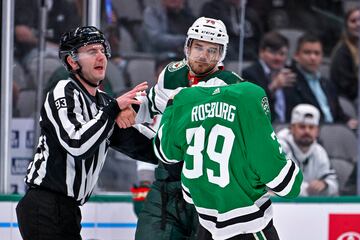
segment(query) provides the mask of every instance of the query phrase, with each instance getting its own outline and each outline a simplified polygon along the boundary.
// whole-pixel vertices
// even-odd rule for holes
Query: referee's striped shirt
[[[54,89],[47,94],[41,113],[40,119],[41,133],[33,161],[29,165],[25,181],[30,187],[37,187],[64,194],[75,199],[79,205],[84,204],[90,196],[104,163],[108,147],[111,146],[134,158],[143,160],[154,158],[151,146],[151,140],[141,135],[133,128],[123,130],[116,127],[114,128],[115,119],[120,110],[116,101],[102,91],[98,91],[95,97],[89,94],[79,81],[69,78],[58,83]]]

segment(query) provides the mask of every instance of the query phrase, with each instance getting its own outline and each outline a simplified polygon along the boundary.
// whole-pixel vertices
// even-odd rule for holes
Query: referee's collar
[[[86,95],[86,96],[90,98],[91,101],[97,103],[98,101],[97,102],[97,97],[95,96],[98,96],[99,92],[98,88],[97,90],[96,88],[96,95],[94,96],[89,93],[85,87],[80,81],[74,74],[70,74],[70,77]]]

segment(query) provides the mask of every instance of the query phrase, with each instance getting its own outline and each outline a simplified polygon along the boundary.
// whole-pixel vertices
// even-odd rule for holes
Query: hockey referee
[[[130,91],[115,99],[102,92],[98,88],[105,76],[108,58],[111,54],[109,45],[102,32],[93,26],[88,26],[75,29],[62,35],[59,50],[59,57],[71,75],[68,79],[59,81],[55,88],[48,93],[41,111],[40,123],[41,131],[37,148],[33,161],[29,165],[25,181],[29,188],[25,195],[18,204],[16,209],[20,232],[23,238],[34,240],[81,239],[81,214],[79,206],[84,204],[91,195],[103,166],[108,148],[112,147],[128,155],[133,158],[145,161],[155,159],[150,139],[143,136],[135,129],[131,127],[135,119],[135,113],[130,104],[141,104],[134,97],[148,88],[146,83],[140,84]],[[121,115],[123,120],[116,120]]]

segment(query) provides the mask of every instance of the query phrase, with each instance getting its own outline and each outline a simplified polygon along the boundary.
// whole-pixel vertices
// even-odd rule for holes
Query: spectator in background
[[[172,54],[161,54],[157,56],[155,60],[155,71],[154,82],[157,83],[159,75],[168,64],[175,61],[180,61],[181,59],[182,58],[178,58],[176,55]]]
[[[13,83],[12,100],[13,107],[12,110],[12,116],[15,117],[19,117],[20,113],[19,114],[18,104],[19,96],[20,92],[19,87],[15,81]],[[1,88],[0,90],[1,92]]]
[[[30,50],[36,48],[38,44],[39,25],[40,15],[40,1],[36,0],[15,0],[15,57],[23,62],[27,54],[29,54]],[[46,39],[49,47],[52,47],[56,56],[57,54],[58,41],[60,38],[62,33],[74,28],[80,24],[81,20],[76,11],[76,7],[74,3],[66,0],[58,0],[54,1],[48,1],[49,3]]]
[[[26,77],[23,70],[22,66],[15,61],[14,60],[13,67],[13,82],[12,101],[13,106],[12,115],[14,117],[20,117],[20,110],[18,105],[20,92],[25,89],[26,89],[27,85],[26,84]]]
[[[295,84],[292,88],[288,88],[286,92],[287,112],[288,119],[290,119],[290,115],[292,110],[297,104],[306,103],[313,105],[320,110],[322,122],[331,123],[338,122],[345,123],[352,129],[357,128],[358,123],[356,119],[352,119],[344,113],[339,103],[335,89],[331,82],[321,76],[319,69],[323,58],[323,54],[322,43],[318,37],[310,33],[306,33],[299,38],[295,55],[294,57],[295,61],[291,69],[296,73],[297,79]]]
[[[329,56],[339,37],[341,32],[341,21],[343,13],[342,5],[344,1],[334,0],[329,0],[325,1],[321,0],[287,0],[282,2],[286,3],[285,4],[285,9],[289,17],[289,24],[288,28],[296,29],[301,30],[305,32],[310,32],[314,33],[319,37],[323,44],[323,50],[325,55]]]
[[[144,50],[148,52],[157,53],[170,52],[174,53],[179,57],[183,57],[183,49],[187,31],[195,19],[189,9],[185,7],[185,0],[161,0],[161,6],[150,6],[145,9],[144,14],[143,29],[144,33],[143,42]]]
[[[104,29],[103,33],[106,37],[111,47],[112,54],[112,58],[108,60],[105,79],[100,85],[100,89],[104,91],[113,97],[121,94],[130,89],[131,85],[131,80],[127,69],[128,61],[121,56],[120,48],[121,48],[120,36],[121,38],[119,20],[113,5],[111,4],[106,6],[105,2],[101,2],[101,12],[102,10],[101,19],[101,29]],[[60,66],[51,74],[44,85],[44,96],[49,91],[56,85],[59,80],[65,79],[69,77],[69,72],[62,66]],[[83,6],[81,1],[76,1],[74,6],[76,6],[76,10],[81,14]],[[110,9],[106,9],[107,6]]]
[[[334,170],[330,166],[330,161],[325,149],[316,141],[319,131],[319,125],[320,113],[318,109],[309,104],[298,104],[292,111],[290,128],[283,129],[277,133],[278,140],[287,156],[297,163],[297,164],[302,171],[304,179],[301,188],[300,196],[312,196],[316,195],[329,196],[337,196],[339,191],[337,177]]]
[[[345,28],[341,39],[336,46],[332,54],[332,58],[330,70],[330,77],[332,82],[336,85],[338,94],[345,97],[352,102],[357,99],[358,95],[358,86],[359,56],[359,49],[358,44],[360,33],[360,7],[356,7],[358,8],[353,8],[348,11],[345,18]]]
[[[37,85],[37,70],[38,56],[39,36],[40,25],[39,24],[40,19],[41,1],[35,0],[15,0],[15,7],[14,48],[15,46],[14,54],[15,60],[19,62],[23,67],[26,75],[26,84],[25,88],[30,89],[35,89]],[[55,1],[46,1],[48,5],[46,37],[45,36],[46,43],[44,67],[44,75],[45,81],[61,64],[57,56],[58,42],[62,33],[81,24],[81,17],[77,14],[75,5],[73,2],[65,0],[57,0]]]
[[[16,0],[15,2],[14,35],[14,48],[15,46],[14,55],[15,59],[21,62],[28,53],[37,46],[38,42],[37,33],[36,35],[38,24],[38,15],[39,7],[37,3],[40,1],[32,0]]]
[[[211,0],[213,1],[206,2],[203,6],[200,15],[219,19],[223,21],[227,28],[230,41],[228,47],[227,60],[237,60],[239,56],[240,23],[241,5],[242,5],[241,0]],[[256,12],[252,8],[246,7],[245,15],[244,32],[244,49],[243,56],[244,60],[256,60],[258,53],[257,53],[261,37],[263,32],[261,22]]]
[[[258,0],[250,0],[252,1],[247,1],[247,6],[255,10],[262,21],[261,22],[264,32],[266,32],[270,31],[271,28],[272,30],[272,26],[269,26],[269,22],[268,20],[270,15],[276,6],[277,7],[279,6],[275,5],[275,3],[279,3],[283,5],[284,3],[281,1]]]
[[[264,36],[260,43],[259,57],[258,60],[243,71],[243,78],[260,86],[264,89],[269,99],[270,109],[272,113],[272,122],[285,122],[286,118],[285,117],[286,104],[283,89],[293,85],[295,81],[295,76],[292,71],[285,67],[286,59],[287,61],[289,47],[288,40],[277,32],[273,31],[264,35]]]
[[[101,10],[102,14],[101,23],[101,27],[104,31],[105,36],[109,39],[109,43],[113,52],[112,57],[109,62],[106,74],[105,90],[110,90],[114,96],[121,94],[128,90],[132,85],[131,79],[127,68],[128,64],[128,60],[124,58],[122,53],[123,45],[121,41],[121,33],[120,29],[123,25],[118,16],[114,4],[110,1],[101,1]],[[107,88],[106,89],[106,85],[111,86]]]

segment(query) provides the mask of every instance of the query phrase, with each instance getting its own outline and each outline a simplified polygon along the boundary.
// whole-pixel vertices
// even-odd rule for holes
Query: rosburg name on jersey
[[[193,107],[192,109],[191,120],[192,122],[197,121],[202,121],[206,119],[207,118],[222,118],[228,121],[233,122],[235,117],[236,106],[223,102],[210,102],[212,103],[207,103],[198,105]]]

